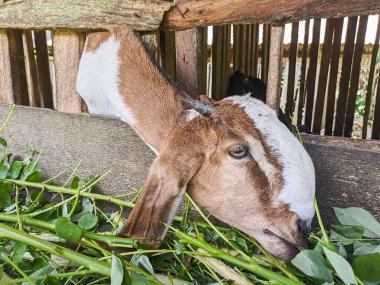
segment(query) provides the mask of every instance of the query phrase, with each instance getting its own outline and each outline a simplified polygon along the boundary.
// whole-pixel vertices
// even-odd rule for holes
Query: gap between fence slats
[[[306,96],[305,119],[305,125],[311,129],[312,123],[313,112],[315,95],[315,84],[317,72],[317,68],[319,48],[320,38],[320,33],[321,19],[317,18],[319,19],[314,19],[313,25],[313,29],[312,42],[310,50],[310,62],[306,82]]]
[[[295,78],[297,58],[298,39],[299,23],[297,22],[292,24],[291,39],[289,54],[289,65],[288,72],[287,93],[285,112],[285,114],[290,114],[291,116],[293,112],[294,96]]]
[[[371,137],[371,139],[380,139],[380,76],[378,76],[378,81],[375,104],[374,112],[373,117],[374,115]]]
[[[351,137],[354,119],[355,113],[355,109],[359,80],[361,67],[361,63],[364,46],[366,32],[368,19],[368,16],[360,16],[359,24],[356,41],[352,66],[352,69],[350,81],[350,85],[348,97],[344,128],[344,137]]]
[[[174,82],[176,79],[176,59],[177,58],[172,55],[176,54],[175,45],[175,32],[171,31],[161,31],[160,34],[160,63],[162,67],[166,72],[170,79],[171,78]]]
[[[339,96],[337,100],[337,105],[335,117],[334,132],[334,136],[342,136],[347,100],[349,84],[349,78],[350,80],[352,62],[353,58],[354,44],[358,17],[350,17],[348,21],[344,47],[343,54],[343,58],[341,70],[342,70],[341,75],[339,86]]]
[[[282,65],[282,51],[284,32],[284,26],[272,26],[271,29],[270,45],[269,62],[267,92],[266,104],[277,111],[278,111],[280,100],[280,88]]]
[[[369,116],[372,99],[373,85],[374,77],[375,73],[376,61],[379,47],[380,33],[380,16],[378,16],[378,22],[376,34],[374,43],[372,51],[370,68],[369,71],[367,87],[365,99],[365,106],[363,118],[362,134],[362,138],[365,139],[367,138],[367,133]],[[380,88],[378,84],[378,89]]]
[[[335,98],[336,94],[339,66],[340,52],[341,46],[342,32],[344,20],[343,18],[339,19],[333,19],[334,25],[334,37],[331,54],[331,64],[330,68],[328,86],[326,107],[325,126],[325,135],[332,135],[332,130],[334,118]]]
[[[317,95],[315,101],[315,106],[313,118],[313,124],[312,133],[320,133],[322,121],[324,105],[325,105],[325,98],[327,82],[328,75],[330,63],[333,34],[334,25],[333,24],[334,19],[327,19],[325,31],[324,43],[322,48],[322,52],[320,65],[320,69],[318,83]]]
[[[23,45],[25,57],[25,66],[27,83],[28,87],[29,99],[30,103],[28,104],[33,107],[41,107],[41,101],[37,74],[37,70],[34,53],[34,46],[33,39],[31,31],[23,31],[22,37],[23,41]]]
[[[306,91],[305,87],[306,75],[306,71],[308,55],[308,46],[309,36],[310,20],[306,20],[305,25],[305,30],[303,42],[302,55],[301,70],[300,81],[299,96],[298,101],[297,120],[297,124],[300,125],[302,121],[303,115],[303,111],[305,100],[305,93]]]
[[[49,56],[46,35],[46,31],[34,31],[35,43],[36,53],[37,73],[39,85],[40,96],[42,100],[42,106],[45,108],[54,109],[53,96],[52,84],[50,74]]]

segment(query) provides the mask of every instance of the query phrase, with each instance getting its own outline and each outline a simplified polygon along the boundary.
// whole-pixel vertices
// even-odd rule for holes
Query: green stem
[[[41,189],[45,188],[49,191],[57,193],[76,195],[77,191],[74,189],[58,186],[41,183],[24,181],[9,179],[0,179],[2,181],[15,184],[20,186],[36,188]],[[122,206],[126,206],[127,207],[132,208],[136,205],[135,204],[127,201],[110,196],[100,194],[85,192],[81,192],[81,196],[108,202]]]
[[[6,120],[3,124],[1,128],[0,129],[0,135],[8,123],[14,112],[15,106],[13,103],[10,107],[10,112]]]
[[[16,185],[15,206],[16,204],[16,213],[18,222],[19,230],[22,231],[23,231],[23,228],[22,217],[20,213],[19,200],[19,189]]]
[[[73,276],[84,275],[90,275],[94,273],[94,271],[90,270],[81,270],[83,271],[75,272],[69,272],[65,273],[51,274],[40,276],[28,276],[28,278],[21,278],[9,280],[1,280],[1,284],[18,284],[27,281],[29,282],[35,280],[42,280],[46,278],[47,277],[57,278],[61,278]]]
[[[314,204],[318,221],[320,227],[324,238],[326,243],[329,245],[330,243],[327,233],[323,224],[323,222],[320,214],[318,205],[316,197],[314,199]]]
[[[244,261],[229,254],[207,243],[185,233],[171,227],[175,234],[185,242],[201,248],[206,251],[213,254],[219,258],[234,265],[238,266],[253,273],[257,275],[265,278],[269,280],[274,280],[280,284],[289,285],[300,284],[304,284],[304,283],[287,278],[260,266],[261,265],[254,264]]]
[[[131,238],[124,238],[108,235],[95,233],[84,231],[82,231],[82,237],[85,238],[103,242],[107,244],[112,247],[116,246],[119,247],[127,247],[132,248],[136,245],[136,240]],[[33,226],[42,229],[55,233],[55,225],[51,223],[46,222],[31,218],[23,216],[22,218],[23,222],[29,226]],[[13,222],[18,222],[16,215],[0,213],[0,221]]]
[[[29,276],[24,273],[19,267],[16,263],[15,263],[3,253],[1,256],[5,261],[9,264],[22,276],[30,283],[34,285],[36,285],[29,277]],[[12,280],[13,282],[15,281],[13,280]]]
[[[64,247],[53,244],[45,241],[37,237],[33,236],[21,231],[15,229],[4,224],[0,223],[0,237],[15,240],[26,244],[38,249],[61,257],[81,265],[88,268],[93,271],[104,276],[110,276],[111,270],[111,266],[109,263],[97,260],[80,253],[71,250]]]

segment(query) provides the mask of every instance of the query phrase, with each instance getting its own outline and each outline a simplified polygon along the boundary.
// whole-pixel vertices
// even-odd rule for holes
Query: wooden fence
[[[231,1],[195,1],[181,0],[175,5],[169,2],[156,0],[147,5],[146,1],[87,0],[86,5],[80,5],[78,1],[37,0],[21,1],[11,0],[4,3],[0,0],[0,103],[12,103],[54,109],[65,112],[81,112],[87,109],[75,90],[75,78],[86,35],[83,31],[98,30],[127,24],[139,30],[162,30],[142,36],[146,42],[157,41],[157,58],[170,77],[178,82],[181,88],[193,95],[209,93],[217,101],[226,95],[228,76],[235,70],[240,70],[250,75],[261,78],[267,83],[268,103],[274,107],[280,106],[280,97],[285,112],[293,116],[297,123],[305,123],[316,134],[323,130],[325,135],[330,135],[351,137],[355,121],[355,111],[357,107],[358,90],[365,90],[361,132],[363,138],[367,138],[368,128],[371,139],[380,139],[380,107],[379,66],[375,64],[379,48],[380,20],[373,47],[364,48],[364,37],[366,33],[368,14],[380,13],[380,1],[374,0],[349,1],[343,0],[319,1],[289,0],[280,7],[269,0],[251,5],[250,0],[234,1],[234,13],[231,13]],[[312,30],[312,39],[309,45],[309,33],[305,33],[303,43],[298,45],[299,22],[292,22],[292,39],[288,48],[283,45],[284,22],[306,20],[306,31]],[[370,53],[367,84],[359,86],[363,53]],[[324,45],[319,45],[321,17],[327,18]],[[213,28],[213,41],[210,53],[207,44],[207,26],[216,24]],[[343,16],[349,16],[347,33],[342,36]],[[46,30],[52,30],[53,47],[48,47]],[[259,29],[263,33],[263,42],[259,44]]]

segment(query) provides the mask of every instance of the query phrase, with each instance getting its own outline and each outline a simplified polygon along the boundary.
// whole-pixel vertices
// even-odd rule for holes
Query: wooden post
[[[282,51],[284,31],[284,26],[271,26],[271,38],[270,43],[269,62],[268,77],[267,86],[267,97],[266,102],[269,106],[277,111],[279,107],[281,74],[282,66]]]
[[[200,93],[205,94],[206,90],[206,67],[207,63],[204,59],[204,55],[207,55],[207,32],[203,29],[193,29],[184,31],[176,32],[175,36],[176,48],[176,77],[179,87],[193,97],[197,97]]]
[[[160,63],[162,67],[166,72],[169,77],[174,81],[175,81],[176,77],[176,66],[175,47],[175,32],[171,31],[160,31]]]
[[[81,44],[79,35],[74,32],[56,31],[53,35],[54,55],[54,59],[56,79],[56,101],[57,103],[56,108],[58,111],[70,113],[80,113],[82,110],[82,101],[76,90],[76,77],[79,65]]]

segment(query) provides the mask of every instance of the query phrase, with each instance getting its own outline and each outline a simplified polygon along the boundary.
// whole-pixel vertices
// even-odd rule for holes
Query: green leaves
[[[1,137],[0,138],[0,145],[4,147],[7,147],[7,143],[5,139]]]
[[[83,215],[79,218],[78,225],[82,230],[89,230],[95,227],[98,222],[98,217],[92,213],[87,213]]]
[[[347,225],[363,227],[364,231],[363,235],[367,237],[380,237],[380,224],[372,214],[361,208],[351,207],[346,209],[338,208],[334,208],[335,213],[339,221],[343,225]]]
[[[370,283],[377,284],[380,280],[380,253],[373,253],[375,254],[362,255],[356,258],[353,263],[352,265],[355,273],[362,281]]]
[[[328,261],[331,265],[338,276],[345,284],[357,284],[354,273],[349,263],[340,255],[330,250],[325,247],[323,247],[324,252]]]
[[[333,277],[331,273],[325,260],[321,254],[313,250],[304,250],[298,254],[291,262],[291,263],[307,276],[320,281],[325,282],[329,282],[329,283],[333,281]]]
[[[67,218],[59,217],[58,218],[55,227],[56,232],[58,236],[66,240],[74,243],[78,243],[80,240],[82,235],[82,231],[81,228],[74,224],[70,222]]]
[[[121,261],[117,256],[113,255],[112,254],[112,258],[111,277],[111,285],[121,285],[123,282],[124,274],[124,270],[123,265]]]

